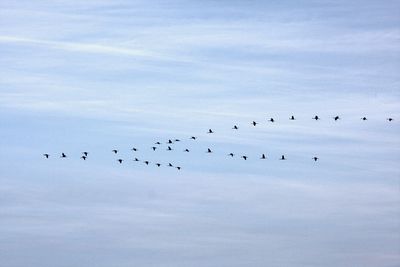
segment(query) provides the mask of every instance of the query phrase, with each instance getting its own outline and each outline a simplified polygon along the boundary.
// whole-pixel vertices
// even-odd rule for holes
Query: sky
[[[400,2],[363,0],[255,1],[126,1],[122,0],[16,1],[1,0],[0,5],[0,193],[0,267],[40,266],[44,267],[117,266],[226,266],[331,267],[335,266],[395,267],[400,263],[400,125]],[[167,151],[167,139],[181,139],[173,145],[173,151]],[[80,160],[81,151],[90,151],[87,161]],[[163,144],[155,151],[150,148],[158,141]],[[165,167],[170,162],[182,170]],[[66,159],[59,158],[62,151],[68,155]],[[311,119],[316,115],[322,118],[318,122]],[[259,160],[262,153],[266,154],[267,160]],[[50,159],[43,158],[43,153],[50,153]],[[253,120],[259,123],[255,128],[250,124]],[[287,161],[278,160],[283,153]],[[233,159],[226,155],[235,152]],[[248,155],[247,162],[240,155]]]

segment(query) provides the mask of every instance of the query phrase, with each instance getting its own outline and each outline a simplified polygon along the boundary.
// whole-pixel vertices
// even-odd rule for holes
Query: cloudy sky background
[[[400,197],[399,192],[400,116],[400,1],[29,1],[5,1],[0,2],[0,257],[0,266],[327,266],[397,266],[400,261]],[[182,171],[165,167],[146,166],[132,161],[134,157],[164,164],[170,162],[182,166]],[[165,142],[170,138],[180,138],[182,142],[174,145],[174,151],[167,152]],[[164,142],[159,151],[153,152],[150,147],[157,141]],[[79,159],[81,151],[91,151],[85,163]],[[58,158],[62,151],[70,157],[64,161]],[[120,157],[110,153],[115,148],[120,149]],[[265,161],[257,159],[265,152],[269,159]],[[317,164],[310,160],[314,155],[321,157]],[[208,146],[215,151],[211,156],[205,153]],[[317,122],[310,119],[317,114],[323,119]],[[231,151],[238,156],[232,159],[225,156]],[[249,161],[240,160],[239,155],[249,155]],[[337,122],[331,120],[336,114],[343,118]],[[261,123],[256,128],[249,124],[254,120]],[[42,153],[52,154],[49,160],[43,159]],[[271,116],[278,121],[273,124],[266,121]],[[116,161],[118,157],[126,159],[121,166]],[[231,129],[234,123],[240,126],[238,132]],[[212,135],[205,134],[210,127],[216,132]],[[396,119],[391,124],[385,120],[388,116]],[[298,118],[295,122],[287,119],[293,114]],[[197,141],[188,140],[191,135],[199,136]],[[135,154],[129,150],[134,146],[140,149]],[[186,148],[192,149],[189,155],[181,151]],[[283,153],[288,161],[277,160]],[[370,119],[365,122],[360,120],[364,115]]]

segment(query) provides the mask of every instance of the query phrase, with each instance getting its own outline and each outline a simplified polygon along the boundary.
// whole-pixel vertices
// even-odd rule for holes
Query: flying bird
[[[82,152],[82,155],[83,153],[86,158],[88,156],[88,152]]]
[[[311,119],[317,120],[316,121],[320,119],[316,114],[316,116]]]
[[[270,122],[274,122],[275,120],[272,118],[269,119]]]
[[[184,152],[189,152],[189,149],[185,149]]]
[[[256,126],[257,124],[258,123],[254,121],[252,122],[253,126]]]
[[[175,139],[175,142],[180,142],[182,140],[178,139]]]
[[[283,154],[280,159],[281,160],[286,160],[285,156]]]
[[[135,151],[139,150],[138,149],[134,147],[130,150]]]
[[[150,162],[148,161],[144,161],[144,162],[147,166]]]
[[[361,120],[366,121],[367,119],[368,118],[365,117],[361,118]]]
[[[86,160],[87,156],[81,156],[81,159]]]
[[[169,146],[168,145],[167,151],[172,151],[173,149]]]
[[[288,119],[291,120],[295,120],[295,117],[293,115]]]
[[[266,159],[265,153],[264,155],[263,153],[260,159]]]
[[[212,153],[212,150],[209,148],[208,147],[207,153]]]
[[[42,155],[48,159],[49,158],[49,154],[46,153]]]
[[[139,159],[137,158],[135,158],[134,161],[139,161]]]
[[[161,145],[161,143],[159,142],[154,143],[157,145]]]
[[[237,130],[238,128],[237,124],[236,126],[235,124],[232,129],[233,129]]]
[[[242,159],[247,160],[248,157],[246,156],[241,156],[241,158],[244,158]]]
[[[118,159],[117,161],[121,164],[122,164],[123,160],[124,159]]]
[[[60,157],[62,158],[66,158],[67,157],[65,153],[62,153]]]
[[[172,144],[173,143],[171,139],[169,139],[167,143],[170,144]]]
[[[388,118],[386,119],[390,122],[394,120],[393,118]]]
[[[153,151],[154,151],[158,148],[154,146],[152,147]]]
[[[213,129],[209,129],[208,133],[211,133],[209,134],[214,133],[212,130]]]
[[[193,136],[189,139],[196,140],[197,137]]]
[[[334,119],[335,121],[340,120],[340,117],[339,116],[335,116]]]
[[[316,162],[316,161],[320,158],[316,157],[311,158]]]
[[[227,155],[233,157],[234,155],[235,154],[231,153]]]
[[[114,153],[115,154],[119,153],[118,152],[118,150],[115,149],[111,151]]]
[[[162,165],[159,163],[154,164],[158,166],[156,167],[160,167]]]
[[[175,167],[179,170],[181,170],[181,167],[179,166]]]
[[[173,167],[173,166],[170,162],[168,165],[169,167]]]

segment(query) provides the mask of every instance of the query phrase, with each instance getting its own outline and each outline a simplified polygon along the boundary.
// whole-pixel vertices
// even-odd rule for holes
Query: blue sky
[[[397,266],[400,259],[400,197],[399,193],[400,125],[400,77],[400,2],[394,1],[73,1],[1,1],[0,6],[0,210],[0,266],[329,266]],[[149,161],[181,165],[182,171],[132,162],[134,157]],[[166,141],[173,138],[181,139],[171,152],[166,151]],[[155,153],[150,149],[157,140],[164,143]],[[82,151],[90,151],[88,161],[79,160]],[[58,157],[64,151],[69,157],[63,161]],[[265,153],[269,160],[259,161],[261,153]],[[117,157],[110,152],[114,148],[121,150]],[[317,122],[310,119],[317,114],[323,119]],[[239,155],[249,155],[249,161],[240,160]],[[204,153],[209,146],[215,152],[210,155]],[[311,159],[315,154],[321,159],[316,164]],[[42,158],[43,152],[51,155],[49,161]],[[343,118],[337,122],[331,120],[336,114]],[[118,157],[126,159],[121,166],[116,161]],[[261,123],[256,127],[249,125],[254,120]],[[277,160],[283,153],[288,161]],[[266,121],[271,117],[276,118],[275,124]],[[206,133],[210,127],[216,132],[211,135]],[[396,119],[391,123],[386,121],[387,116]],[[138,152],[129,151],[132,146],[139,148]],[[188,140],[193,135],[198,137],[197,141]],[[364,115],[370,119],[365,122],[360,120]],[[294,113],[296,121],[287,120]],[[236,157],[226,158],[231,151]],[[190,147],[191,153],[181,152]],[[236,123],[238,131],[231,130]]]

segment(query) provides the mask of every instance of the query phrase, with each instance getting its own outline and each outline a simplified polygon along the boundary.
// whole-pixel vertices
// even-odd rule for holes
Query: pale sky
[[[211,266],[334,267],[341,266],[390,267],[399,266],[400,258],[400,136],[400,1],[394,1],[102,1],[0,1],[0,219],[0,267],[40,266],[44,267],[117,266]],[[174,151],[166,151],[166,140],[176,138],[182,141],[173,145]],[[87,161],[80,160],[81,151],[90,151]],[[164,166],[169,162],[182,167],[181,171]],[[151,148],[157,140],[163,143],[154,153]],[[60,159],[61,151],[68,155],[68,159]],[[267,154],[267,160],[259,160],[261,153]],[[320,122],[310,119],[316,115],[321,116]],[[113,155],[111,149],[119,149],[119,155]],[[44,159],[42,153],[50,153],[50,159]],[[260,123],[255,128],[250,124],[254,120]],[[337,115],[342,119],[336,122],[331,118]],[[287,161],[277,160],[284,153]],[[245,162],[240,155],[246,155],[250,158]],[[124,158],[123,164],[116,163],[118,158]],[[236,154],[232,159],[226,155],[231,152]],[[291,115],[297,116],[295,121],[288,120]],[[199,138],[195,141],[188,139],[193,135]],[[206,134],[211,127],[215,134]],[[314,155],[321,159],[313,163]],[[273,116],[275,123],[266,121]],[[215,152],[207,155],[207,148]]]

